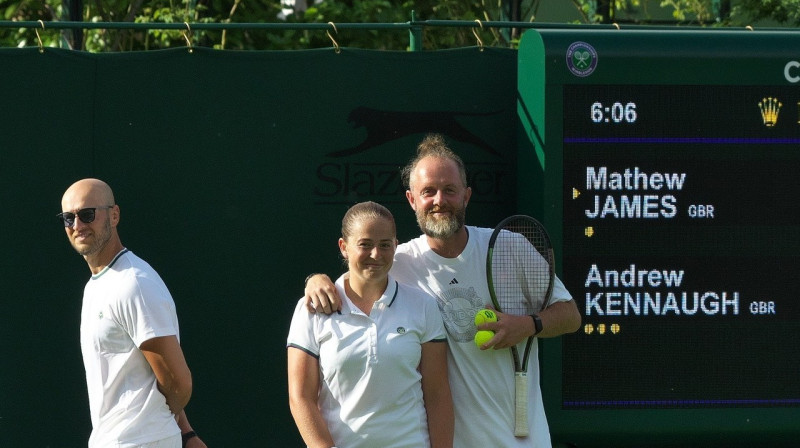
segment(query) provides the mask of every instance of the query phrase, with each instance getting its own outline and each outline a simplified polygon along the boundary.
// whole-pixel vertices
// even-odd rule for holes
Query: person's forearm
[[[188,384],[178,384],[174,380],[168,384],[158,383],[158,390],[165,396],[166,402],[171,412],[178,418],[182,412],[184,408],[188,403],[190,399],[192,391],[192,386],[190,381]]]
[[[142,343],[140,349],[152,369],[156,379],[158,389],[164,396],[169,409],[177,417],[191,398],[192,390],[192,377],[183,355],[179,342],[176,335],[161,337],[155,337]]]
[[[303,440],[309,448],[328,448],[336,446],[329,431],[327,424],[324,420],[316,405],[303,403],[290,403],[290,409]]]
[[[448,404],[443,404],[446,400],[433,400],[430,404],[426,399],[426,410],[428,417],[428,425],[431,448],[453,448],[454,424],[454,417],[452,403]]]
[[[454,435],[454,412],[451,392],[448,379],[448,371],[446,349],[446,343],[430,342],[422,345],[422,355],[419,368],[422,376],[421,382],[423,397],[423,402],[426,410],[429,436],[432,448],[452,448]]]
[[[557,302],[552,304],[538,314],[542,322],[542,331],[535,336],[542,338],[555,337],[565,334],[574,332],[579,329],[581,322],[581,317],[574,300],[563,302]]]
[[[206,444],[202,440],[198,434],[194,430],[188,420],[184,410],[177,415],[177,422],[180,429],[183,445],[187,448],[193,447],[194,448],[207,448]]]
[[[182,434],[184,434],[193,431],[193,429],[188,420],[186,416],[185,411],[182,410],[177,416],[177,423],[180,429]]]

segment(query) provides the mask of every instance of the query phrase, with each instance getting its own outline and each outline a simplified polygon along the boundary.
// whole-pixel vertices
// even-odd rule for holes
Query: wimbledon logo
[[[566,62],[569,69],[574,75],[581,77],[586,77],[593,73],[598,63],[598,58],[597,53],[593,47],[587,43],[578,41],[571,44],[568,49],[566,55]]]

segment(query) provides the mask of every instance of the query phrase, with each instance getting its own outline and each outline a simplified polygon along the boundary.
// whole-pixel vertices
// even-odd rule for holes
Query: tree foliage
[[[292,7],[280,4],[280,0],[263,1],[241,0],[26,0],[20,1],[0,0],[0,7],[5,21],[57,21],[170,23],[408,23],[415,11],[417,20],[468,20],[503,21],[503,0],[325,0],[314,3],[310,0],[307,8],[286,14]],[[188,34],[178,30],[155,30],[145,31],[118,29],[99,30],[89,29],[77,33],[49,31],[45,29],[39,33],[44,45],[77,48],[95,52],[143,50],[185,45]],[[331,42],[324,31],[292,30],[236,30],[222,31],[193,30],[191,37],[194,45],[225,49],[302,49],[332,46]],[[340,30],[331,34],[341,46],[405,51],[409,43],[408,31],[360,30]],[[470,29],[451,28],[428,30],[424,33],[424,47],[429,49],[473,45],[477,42]],[[0,29],[0,44],[7,46],[37,46],[36,29],[13,29]],[[482,40],[488,45],[511,45],[510,40],[498,32],[484,30]],[[529,10],[538,0],[516,0]],[[79,13],[70,15],[68,6],[80,4]]]
[[[316,0],[211,0],[0,0],[0,11],[5,21],[44,21],[176,23],[408,23],[414,13],[417,20],[502,21],[534,21],[542,0]],[[41,38],[43,45],[73,48],[96,52],[146,50],[186,45],[189,37],[193,45],[236,50],[300,49],[328,47],[333,44],[323,30],[274,29],[174,30],[89,29],[60,32],[28,28],[0,28],[0,46],[35,46]],[[757,20],[770,20],[789,25],[800,25],[800,0],[740,0],[730,9],[731,0],[661,0],[660,6],[671,10],[676,24],[705,25],[745,25]],[[649,14],[646,0],[571,0],[581,23],[607,23],[624,20],[647,25]],[[474,29],[486,45],[514,46],[518,35],[507,29],[480,29],[473,27],[428,27],[423,34],[423,48],[434,49],[475,45]],[[406,50],[409,44],[408,30],[331,30],[332,37],[342,46],[389,50]]]
[[[733,8],[732,15],[740,15],[753,21],[768,20],[774,21],[780,24],[795,27],[800,26],[800,0],[742,0],[740,5]]]
[[[671,12],[672,24],[679,26],[683,25],[706,26],[742,26],[751,25],[756,22],[770,22],[785,26],[800,26],[800,0],[660,0],[659,7]],[[652,23],[646,0],[571,0],[582,14],[585,22],[592,23],[631,22],[642,24]]]

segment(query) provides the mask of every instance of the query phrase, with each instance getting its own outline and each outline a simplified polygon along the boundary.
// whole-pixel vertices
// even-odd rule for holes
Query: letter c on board
[[[800,68],[800,62],[796,61],[789,61],[785,66],[784,71],[784,75],[787,80],[791,83],[795,83],[800,82],[800,76],[797,75],[793,76],[790,74],[790,70]]]

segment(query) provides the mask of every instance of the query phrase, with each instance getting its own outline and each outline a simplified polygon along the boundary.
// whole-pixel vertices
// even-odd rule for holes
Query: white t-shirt
[[[166,403],[164,395],[158,391],[156,378],[149,364],[138,348],[143,342],[156,337],[178,335],[178,322],[174,302],[166,286],[156,272],[144,261],[125,249],[102,271],[91,278],[85,288],[81,315],[80,338],[88,388],[91,419],[93,427],[88,446],[92,448],[129,447],[156,441],[180,434],[180,430]]]
[[[486,260],[489,239],[493,229],[468,227],[469,239],[465,249],[457,258],[444,258],[432,251],[424,235],[398,246],[391,274],[401,282],[415,285],[436,297],[448,336],[449,376],[455,411],[455,448],[492,447],[512,448],[517,447],[548,448],[551,443],[541,395],[537,343],[533,342],[528,368],[529,392],[528,409],[529,437],[519,438],[514,436],[514,369],[510,350],[479,350],[473,340],[476,329],[474,318],[476,312],[491,304],[486,275]],[[570,294],[556,277],[551,303],[571,300]],[[518,347],[521,356],[524,352],[524,340]]]
[[[417,448],[430,446],[426,413],[422,396],[421,377],[418,368],[421,356],[421,344],[432,341],[446,343],[446,334],[434,299],[419,289],[398,283],[390,276],[387,288],[382,297],[374,304],[369,316],[352,304],[344,290],[344,275],[335,282],[338,293],[343,298],[342,311],[329,316],[322,313],[311,314],[306,310],[304,299],[299,300],[293,316],[287,341],[288,346],[300,349],[319,359],[321,382],[318,405],[337,446],[349,448],[367,447]]]

